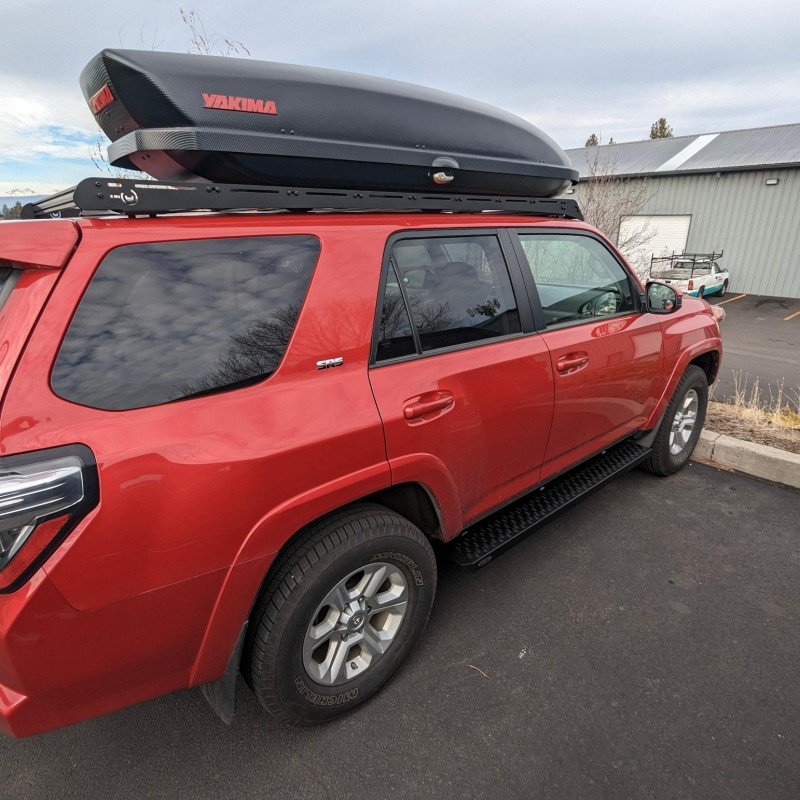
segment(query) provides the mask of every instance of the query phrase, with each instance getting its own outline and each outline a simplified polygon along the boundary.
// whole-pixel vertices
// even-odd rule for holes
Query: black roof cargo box
[[[214,182],[421,192],[464,192],[550,198],[578,180],[564,151],[536,127],[511,114],[479,102],[411,84],[345,72],[253,60],[129,50],[104,50],[87,65],[80,77],[82,90],[101,128],[111,140],[109,159],[113,165],[141,170],[161,180],[201,180]]]

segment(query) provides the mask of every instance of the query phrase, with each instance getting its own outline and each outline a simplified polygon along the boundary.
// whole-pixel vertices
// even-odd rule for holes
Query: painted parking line
[[[784,321],[788,321],[796,317],[800,316],[800,310],[797,311],[784,318]]]
[[[717,303],[717,305],[721,305],[723,304],[732,302],[736,300],[741,299],[747,296],[746,294],[742,294],[735,297],[733,297],[727,300],[725,300],[719,303]]]

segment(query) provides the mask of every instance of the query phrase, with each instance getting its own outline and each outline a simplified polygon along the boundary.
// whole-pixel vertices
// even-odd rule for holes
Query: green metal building
[[[607,145],[566,151],[585,182],[593,163],[602,163],[617,177],[648,179],[648,199],[636,213],[621,219],[617,238],[624,239],[633,227],[645,226],[652,235],[638,257],[642,259],[673,252],[725,252],[720,264],[731,272],[730,291],[776,297],[800,298],[800,124],[771,127]],[[574,195],[580,203],[582,186],[575,187]]]

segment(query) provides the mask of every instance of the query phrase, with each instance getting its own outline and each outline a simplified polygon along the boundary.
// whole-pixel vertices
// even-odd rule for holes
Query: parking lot
[[[635,472],[610,485],[480,572],[468,576],[443,565],[433,617],[420,647],[395,681],[369,705],[336,723],[313,729],[283,728],[266,715],[246,690],[240,691],[240,712],[230,728],[218,721],[197,690],[181,692],[64,730],[24,741],[0,740],[2,798],[282,797],[603,798],[797,798],[800,794],[800,539],[797,526],[800,493],[698,464],[692,464],[670,480]]]
[[[780,380],[784,381],[784,401],[799,411],[800,373],[800,299],[774,298],[731,293],[720,302],[728,316],[721,326],[723,336],[724,354],[723,364],[714,393],[714,399],[728,401],[733,399],[736,389],[735,373],[739,374],[739,385],[751,387],[758,378],[762,402],[768,403],[778,396]],[[716,298],[710,298],[710,302],[716,302]]]

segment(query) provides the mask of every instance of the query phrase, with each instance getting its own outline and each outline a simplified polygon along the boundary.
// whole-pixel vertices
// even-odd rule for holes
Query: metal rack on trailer
[[[418,193],[240,184],[184,182],[107,178],[87,178],[71,188],[35,203],[25,205],[22,210],[22,219],[33,219],[120,214],[132,217],[203,211],[287,210],[292,211],[325,211],[332,210],[367,211],[488,212],[558,217],[579,220],[583,217],[576,201],[571,199],[466,194]]]

